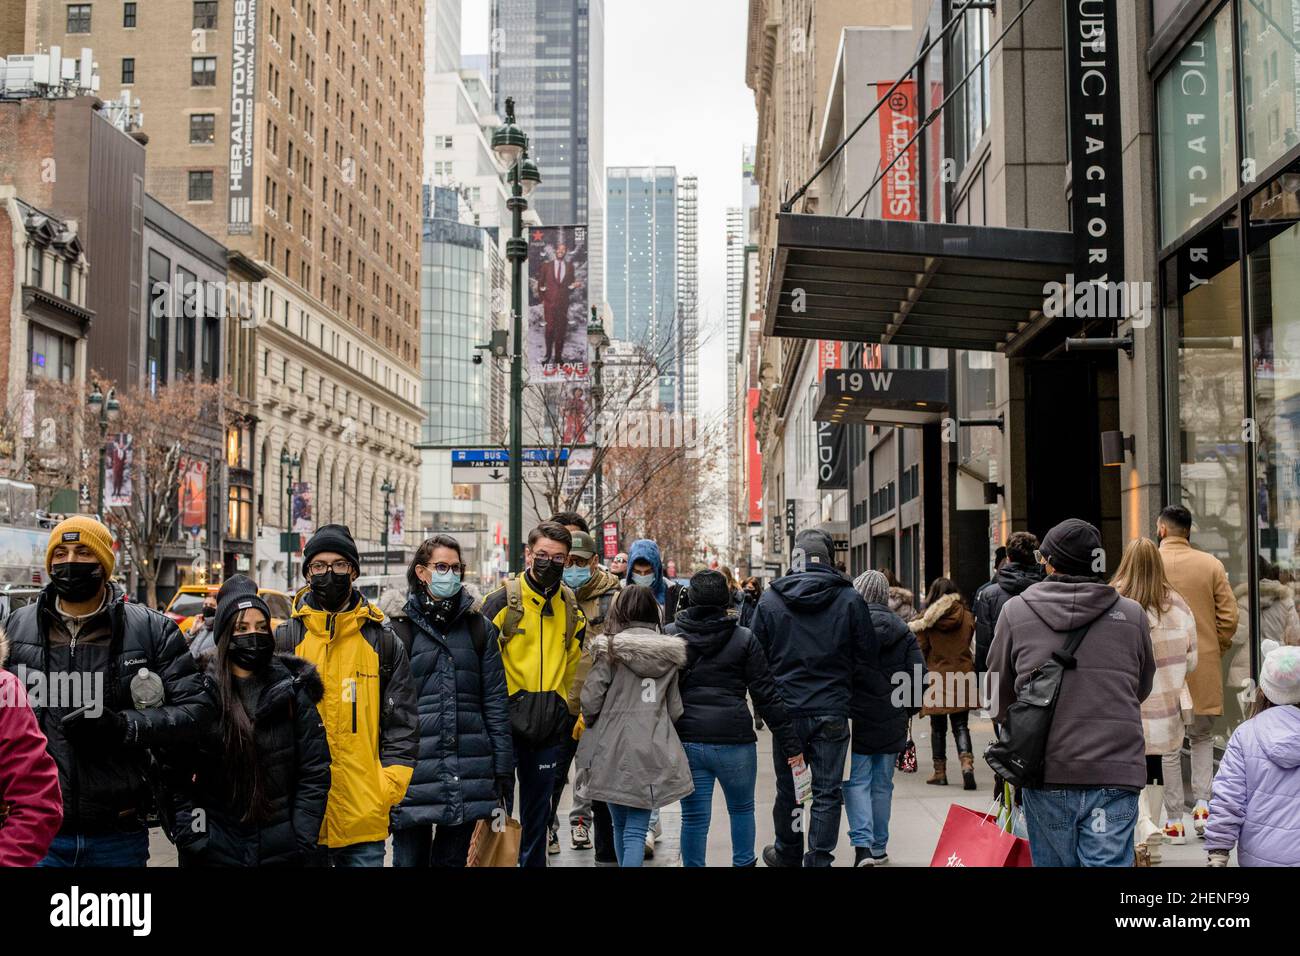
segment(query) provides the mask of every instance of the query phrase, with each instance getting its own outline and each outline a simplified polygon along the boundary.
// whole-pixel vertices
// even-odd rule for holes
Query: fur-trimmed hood
[[[300,657],[290,654],[276,654],[272,659],[269,683],[259,701],[256,719],[264,719],[285,704],[293,695],[302,696],[314,706],[324,698],[324,684],[315,665]],[[200,672],[215,680],[217,668],[217,654],[215,648],[200,652],[195,662]]]
[[[951,630],[959,627],[964,616],[965,608],[960,595],[954,592],[941,597],[930,605],[922,614],[907,623],[913,634],[936,628],[940,630]]]
[[[639,676],[657,678],[665,676],[672,670],[684,666],[687,657],[686,643],[681,637],[662,634],[649,628],[634,627],[623,630],[616,635],[599,635],[589,642],[590,652],[595,662],[607,657],[626,666]]]
[[[1284,601],[1294,603],[1294,591],[1292,587],[1275,579],[1261,578],[1258,584],[1258,591],[1261,609],[1266,609],[1276,603]],[[1248,584],[1244,582],[1234,587],[1234,595],[1240,608],[1249,608],[1249,591]]]

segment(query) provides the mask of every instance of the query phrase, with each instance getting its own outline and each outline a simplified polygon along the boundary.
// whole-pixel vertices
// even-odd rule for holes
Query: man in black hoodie
[[[992,581],[980,588],[976,595],[973,609],[976,623],[975,638],[976,647],[975,667],[978,674],[985,674],[988,650],[992,642],[998,618],[1006,602],[1044,579],[1044,571],[1034,555],[1040,545],[1037,537],[1029,532],[1015,532],[1008,539],[1006,545],[1006,563],[997,570]]]
[[[867,605],[833,564],[833,541],[826,532],[810,529],[797,534],[790,573],[774,582],[759,599],[751,625],[770,663],[777,686],[791,716],[802,751],[813,772],[812,818],[808,827],[808,852],[804,854],[803,833],[795,825],[801,816],[790,768],[779,748],[774,748],[777,793],[773,810],[776,840],[762,852],[767,866],[830,866],[838,839],[842,800],[842,778],[850,740],[849,720],[855,666],[879,654],[872,639]]]

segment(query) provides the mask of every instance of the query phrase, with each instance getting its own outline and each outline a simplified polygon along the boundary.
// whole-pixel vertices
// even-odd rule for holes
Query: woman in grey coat
[[[693,792],[693,781],[686,755],[672,723],[684,712],[678,685],[678,669],[686,662],[686,643],[682,638],[660,634],[658,605],[650,588],[633,585],[624,589],[610,608],[603,635],[590,639],[590,650],[594,663],[581,692],[581,707],[585,729],[576,754],[576,767],[590,772],[583,796],[608,803],[614,828],[615,848],[620,867],[641,867],[651,811],[673,803]]]

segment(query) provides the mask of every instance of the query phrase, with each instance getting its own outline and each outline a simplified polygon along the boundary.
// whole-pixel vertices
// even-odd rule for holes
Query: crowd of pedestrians
[[[162,828],[183,866],[384,866],[419,868],[465,867],[481,822],[518,818],[520,867],[542,868],[559,849],[565,790],[570,847],[602,866],[637,867],[654,855],[664,807],[681,804],[681,864],[705,866],[715,790],[723,795],[734,867],[825,867],[835,861],[844,816],[856,868],[888,864],[895,769],[914,761],[913,726],[928,721],[933,767],[926,784],[977,790],[981,775],[1003,790],[972,744],[971,714],[991,717],[1000,748],[1014,743],[1020,713],[1051,661],[1063,667],[1036,777],[1015,782],[1034,866],[1127,866],[1160,862],[1160,846],[1187,842],[1182,763],[1184,738],[1191,752],[1191,833],[1204,839],[1209,864],[1300,865],[1300,620],[1275,568],[1260,563],[1261,666],[1248,717],[1231,735],[1215,775],[1215,721],[1224,713],[1223,656],[1242,641],[1243,607],[1219,560],[1191,545],[1192,515],[1174,506],[1159,515],[1158,541],[1132,540],[1109,577],[1099,529],[1073,518],[1042,537],[1019,530],[999,549],[992,579],[968,597],[952,579],[933,579],[920,602],[884,568],[850,578],[835,563],[833,538],[814,528],[795,536],[788,572],[768,582],[707,568],[673,580],[656,541],[639,539],[606,566],[583,516],[559,513],[529,533],[523,571],[480,599],[465,584],[467,568],[457,539],[437,534],[417,547],[402,589],[371,601],[356,587],[362,560],[346,526],[322,525],[307,541],[291,616],[277,627],[253,580],[236,574],[221,585],[187,639],[167,616],[128,599],[112,578],[116,563],[110,531],[89,517],[70,517],[51,532],[45,559],[49,582],[35,602],[9,617],[0,655],[0,865],[143,866],[149,859],[149,827]],[[774,842],[757,847],[757,782],[771,774]],[[771,767],[759,768],[759,731],[771,733]]]

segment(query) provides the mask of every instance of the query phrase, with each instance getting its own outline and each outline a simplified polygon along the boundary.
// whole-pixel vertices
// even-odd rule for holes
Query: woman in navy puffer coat
[[[405,799],[392,811],[391,822],[394,838],[394,865],[410,867],[464,867],[475,821],[490,818],[513,785],[513,753],[506,682],[495,626],[473,608],[473,598],[461,587],[445,598],[433,597],[428,579],[448,579],[449,571],[439,574],[434,567],[460,565],[459,550],[442,543],[441,536],[424,543],[418,551],[407,577],[413,582],[404,608],[386,613],[408,650],[418,701],[419,755]]]

